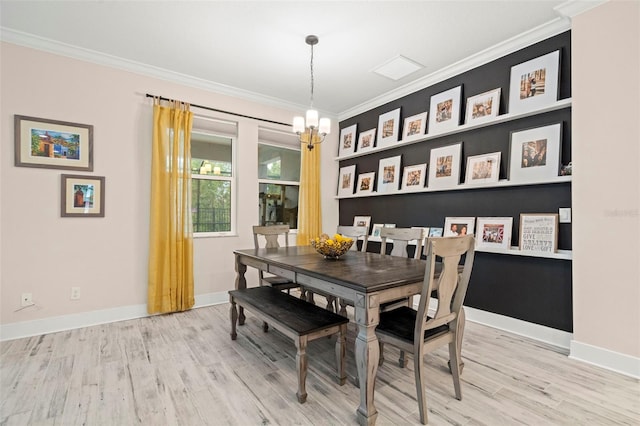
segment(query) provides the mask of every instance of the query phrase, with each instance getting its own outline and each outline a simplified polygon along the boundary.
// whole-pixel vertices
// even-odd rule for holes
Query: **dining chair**
[[[368,239],[368,226],[337,226],[337,233],[344,236],[354,239],[354,243],[350,249],[351,250],[358,251],[357,244],[359,239],[362,238],[362,245],[360,251],[365,252],[367,251]]]
[[[427,262],[420,300],[417,311],[407,305],[381,314],[376,331],[380,346],[380,366],[384,360],[383,352],[385,343],[400,348],[402,364],[405,352],[413,354],[415,379],[421,424],[427,424],[427,409],[424,382],[425,371],[424,362],[424,354],[445,344],[449,345],[449,367],[452,374],[456,399],[462,400],[460,380],[461,359],[461,336],[464,326],[462,305],[465,297],[473,265],[475,240],[472,235],[458,237],[429,238],[427,245]],[[431,317],[429,311],[432,290],[437,296],[437,305]],[[436,272],[436,256],[441,259],[441,269]],[[461,274],[459,265],[463,255],[464,259]]]
[[[265,243],[263,248],[276,248],[280,247],[279,238],[283,236],[285,247],[289,247],[289,242],[288,238],[290,229],[288,224],[283,225],[257,226],[253,226],[253,230],[254,248],[260,248],[260,242],[264,237]],[[265,285],[273,287],[280,290],[287,290],[298,287],[299,285],[286,278],[271,274],[266,274],[261,270],[259,270],[260,285]]]
[[[394,228],[384,227],[380,229],[381,247],[380,254],[386,254],[386,246],[390,238],[393,242],[393,247],[389,255],[403,257],[409,257],[408,247],[410,242],[415,240],[416,244],[413,258],[420,259],[423,251],[422,246],[424,239],[424,232],[422,228]],[[403,305],[412,306],[413,302],[413,296],[408,297],[404,297],[400,299],[383,303],[380,307],[380,312],[391,310]]]

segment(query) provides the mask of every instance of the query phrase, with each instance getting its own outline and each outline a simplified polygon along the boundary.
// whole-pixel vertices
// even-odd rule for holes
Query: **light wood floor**
[[[302,405],[296,401],[295,349],[293,343],[275,331],[263,334],[260,322],[248,312],[247,325],[239,328],[238,341],[231,341],[229,335],[228,304],[181,313],[126,321],[0,343],[0,424],[5,425],[345,425],[355,424],[359,393],[351,380],[341,387],[334,380],[333,338],[311,342],[309,349],[308,402]],[[446,348],[427,356],[429,424],[492,425],[577,425],[640,424],[640,383],[636,380],[570,359],[553,348],[521,337],[468,322],[463,349],[463,401],[456,401],[447,367]],[[397,367],[398,351],[385,347],[385,363],[378,371],[375,399],[381,425],[419,424],[412,363],[403,370]],[[350,325],[348,369],[350,375],[355,375],[353,352],[354,327]]]

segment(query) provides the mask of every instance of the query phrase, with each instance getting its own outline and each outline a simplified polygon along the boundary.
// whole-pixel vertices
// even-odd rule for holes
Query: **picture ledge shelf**
[[[572,260],[572,250],[563,250],[559,249],[554,253],[546,253],[524,252],[520,250],[518,246],[513,246],[509,249],[500,249],[480,248],[476,248],[475,251],[479,252],[519,256],[545,258],[563,260]],[[368,242],[381,242],[381,237],[369,236],[368,238]],[[408,242],[409,245],[414,245],[416,244],[415,240]],[[393,240],[387,238],[387,243],[393,243]],[[363,239],[361,237],[357,239]]]
[[[442,137],[494,125],[544,113],[566,108],[571,106],[572,98],[566,98],[558,101],[551,105],[538,109],[521,113],[512,114],[508,113],[497,116],[495,119],[481,123],[463,124],[451,130],[434,134],[427,134],[423,137],[404,141],[400,141],[389,146],[379,147],[375,147],[363,152],[357,152],[342,156],[336,157],[335,160],[339,161],[357,157],[364,156],[374,153],[422,142]]]
[[[562,183],[571,182],[573,176],[569,175],[567,176],[560,176],[542,180],[528,182],[512,181],[505,179],[501,180],[496,183],[480,184],[460,184],[454,187],[436,188],[432,188],[426,187],[419,190],[401,190],[381,192],[356,193],[351,195],[336,196],[335,199],[341,199],[378,196],[412,194],[418,193],[435,192],[459,190],[469,190],[485,188],[494,188],[514,186],[519,186]]]

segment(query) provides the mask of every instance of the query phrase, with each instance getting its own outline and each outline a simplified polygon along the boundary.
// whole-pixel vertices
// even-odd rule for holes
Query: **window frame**
[[[281,143],[262,139],[259,139],[257,149],[262,145],[270,146],[300,152],[300,159],[302,154],[301,145],[298,143],[294,145],[294,144]],[[276,179],[268,179],[260,178],[258,174],[258,189],[261,184],[271,184],[289,186],[298,186],[298,195],[300,192],[300,180],[296,181]],[[289,230],[295,234],[299,228],[293,228]],[[301,172],[301,163],[300,165],[300,174]],[[259,167],[258,163],[255,167]],[[272,128],[268,130],[273,131]],[[299,204],[299,198],[298,200],[298,206]],[[260,216],[259,221],[260,223]]]
[[[237,164],[236,151],[237,135],[228,134],[228,133],[194,127],[191,132],[192,136],[194,133],[230,139],[231,143],[231,176],[215,175],[211,174],[203,175],[191,172],[191,195],[193,198],[194,180],[202,180],[225,181],[230,182],[230,191],[231,195],[230,206],[230,217],[231,225],[229,231],[205,232],[199,232],[193,231],[193,238],[209,238],[237,236],[237,181]],[[214,119],[200,116],[199,119],[221,121]]]

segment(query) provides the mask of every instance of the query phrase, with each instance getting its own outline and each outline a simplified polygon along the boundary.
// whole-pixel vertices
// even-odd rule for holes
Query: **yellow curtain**
[[[320,162],[320,145],[316,144],[310,152],[303,143],[301,157],[301,172],[300,185],[297,245],[304,246],[310,244],[310,239],[319,236],[322,232],[322,224],[320,186],[321,179]]]
[[[148,299],[148,313],[163,313],[187,310],[194,305],[193,254],[193,237],[191,207],[191,173],[190,169],[191,157],[190,141],[193,117],[187,104],[171,101],[168,107],[160,105],[160,101],[156,98],[154,106],[151,191]]]

